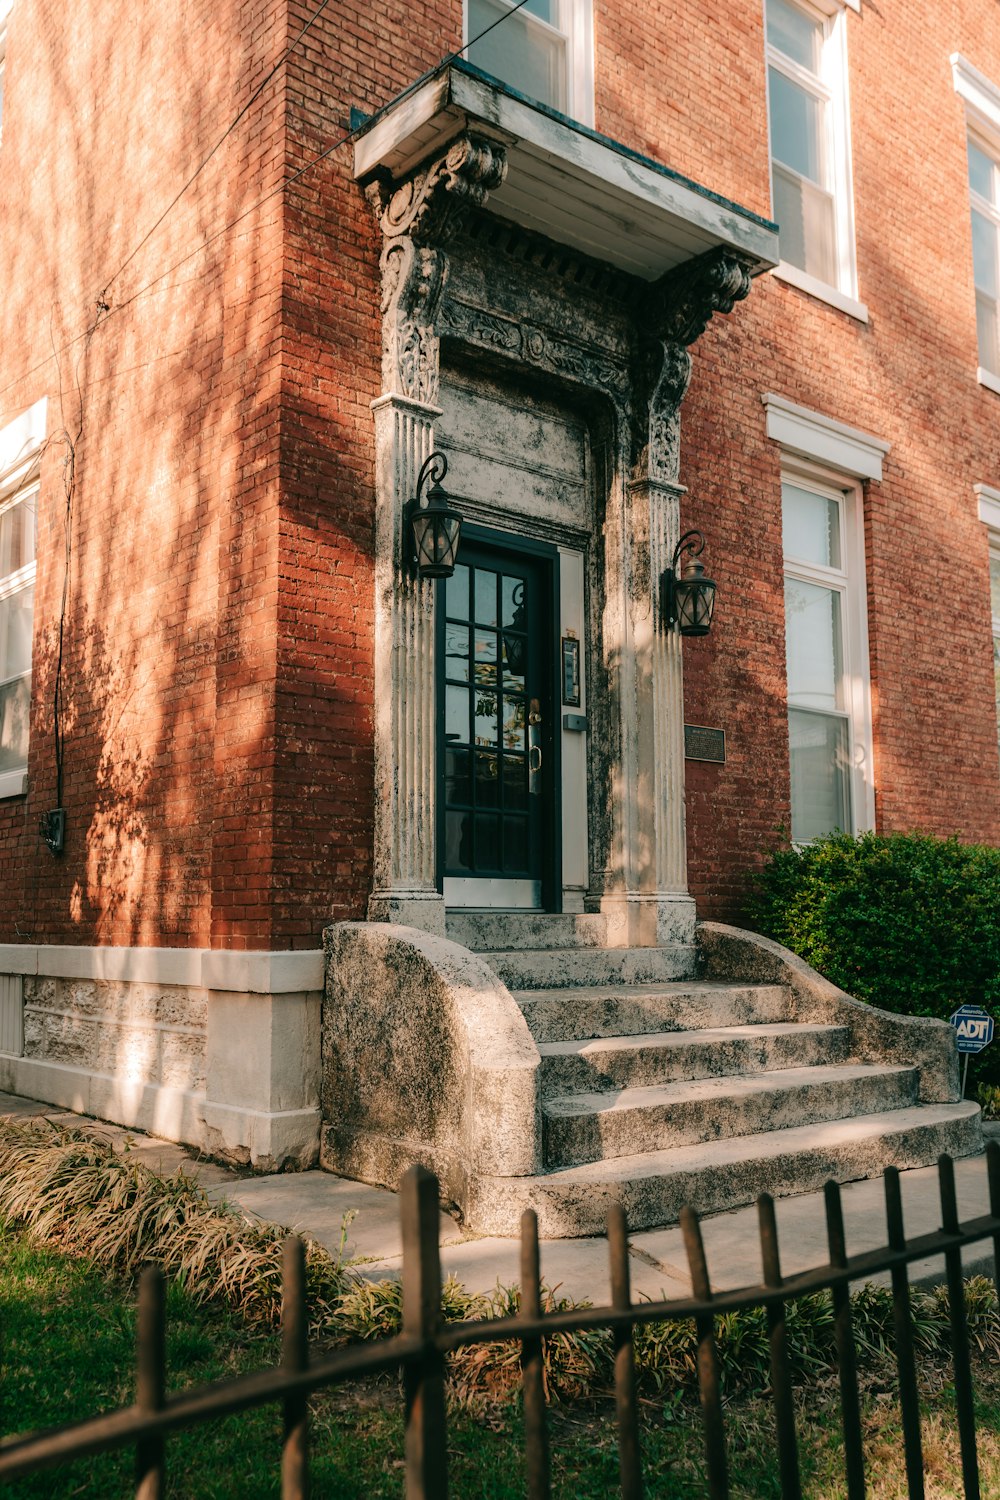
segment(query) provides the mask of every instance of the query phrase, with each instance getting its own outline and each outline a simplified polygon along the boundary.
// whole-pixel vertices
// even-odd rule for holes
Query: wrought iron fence
[[[158,1500],[164,1493],[166,1439],[181,1429],[267,1404],[283,1406],[282,1500],[303,1500],[308,1491],[308,1397],[324,1387],[388,1371],[402,1372],[405,1396],[406,1500],[444,1500],[448,1491],[445,1374],[448,1353],[467,1345],[508,1340],[521,1343],[527,1494],[530,1500],[550,1496],[550,1468],[543,1372],[543,1340],[557,1333],[609,1329],[614,1342],[614,1381],[621,1495],[636,1500],[644,1493],[632,1331],[640,1324],[694,1319],[708,1497],[723,1500],[729,1495],[724,1415],[714,1329],[716,1316],[736,1309],[767,1308],[771,1382],[783,1500],[802,1500],[785,1306],[796,1298],[827,1288],[833,1299],[847,1500],[864,1500],[866,1490],[860,1402],[849,1284],[888,1271],[892,1281],[895,1344],[909,1500],[924,1498],[922,1444],[908,1273],[910,1263],[936,1254],[945,1260],[962,1476],[965,1500],[980,1498],[972,1381],[961,1256],[963,1247],[992,1238],[996,1281],[1000,1292],[1000,1145],[986,1148],[990,1212],[960,1224],[952,1158],[939,1158],[941,1229],[907,1240],[904,1231],[899,1172],[890,1167],[884,1177],[889,1243],[880,1249],[848,1257],[839,1186],[829,1182],[824,1190],[830,1263],[789,1277],[782,1275],[773,1199],[765,1194],[758,1201],[764,1283],[715,1295],[711,1288],[698,1215],[688,1207],[680,1215],[694,1295],[686,1299],[634,1303],[630,1293],[626,1217],[618,1204],[607,1216],[612,1305],[542,1312],[537,1221],[531,1210],[522,1215],[520,1312],[510,1318],[442,1324],[437,1179],[422,1167],[410,1168],[400,1189],[403,1243],[403,1317],[401,1334],[313,1359],[308,1346],[304,1246],[294,1237],[284,1245],[281,1365],[167,1397],[165,1389],[165,1290],[161,1271],[144,1271],[139,1284],[136,1399],[130,1407],[50,1431],[0,1441],[0,1483],[104,1450],[135,1448],[137,1500]]]

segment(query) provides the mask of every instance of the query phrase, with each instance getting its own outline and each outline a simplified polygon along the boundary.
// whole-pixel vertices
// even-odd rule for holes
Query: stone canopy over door
[[[552,558],[559,603],[547,629],[556,672],[561,672],[557,641],[579,639],[582,730],[559,723],[551,747],[560,762],[559,879],[545,906],[607,912],[612,941],[627,945],[690,940],[695,908],[687,893],[683,795],[683,710],[680,638],[659,620],[659,585],[679,531],[679,409],[692,369],[688,350],[716,311],[728,312],[749,290],[751,272],[773,262],[774,229],[728,204],[725,212],[634,159],[626,174],[613,151],[452,68],[382,114],[356,146],[355,170],[366,186],[382,233],[383,394],[376,400],[376,878],[368,915],[442,931],[444,919],[439,777],[442,773],[439,712],[440,605],[434,585],[412,576],[402,518],[424,459],[438,447],[449,456],[448,485],[481,547],[534,548]],[[644,223],[618,242],[601,230],[611,263],[600,263],[571,242],[594,237],[581,218],[547,217],[549,197],[505,194],[505,182],[534,143],[531,171],[563,155],[595,196],[627,192]],[[459,93],[483,112],[483,125],[454,116]],[[564,244],[536,232],[539,221]],[[679,208],[694,216],[678,230]],[[464,618],[453,615],[457,641]]]

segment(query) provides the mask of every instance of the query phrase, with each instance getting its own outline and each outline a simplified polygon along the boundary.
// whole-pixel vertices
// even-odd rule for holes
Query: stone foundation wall
[[[191,1145],[212,1155],[268,1171],[284,1166],[307,1167],[316,1161],[319,1137],[321,953],[0,945],[0,1085],[1,1089]]]
[[[125,1080],[203,1093],[206,1085],[206,1043],[208,991],[174,986],[30,976],[24,980],[24,1055],[30,1059],[84,1068]]]

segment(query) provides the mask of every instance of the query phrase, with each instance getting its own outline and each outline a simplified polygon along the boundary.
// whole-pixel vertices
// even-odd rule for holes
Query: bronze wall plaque
[[[684,724],[685,758],[719,764],[724,764],[726,760],[725,730],[716,728]]]

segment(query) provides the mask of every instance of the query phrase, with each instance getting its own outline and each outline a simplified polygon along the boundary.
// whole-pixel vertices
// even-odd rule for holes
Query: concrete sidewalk
[[[41,1115],[61,1125],[87,1128],[134,1153],[155,1171],[166,1174],[182,1167],[198,1180],[212,1199],[226,1202],[259,1219],[308,1234],[336,1254],[341,1248],[360,1273],[375,1279],[399,1275],[402,1259],[398,1201],[394,1193],[316,1170],[254,1177],[199,1158],[180,1146],[0,1092],[0,1116]],[[444,1212],[440,1218],[441,1267],[472,1291],[486,1291],[518,1281],[519,1245],[515,1239],[470,1236]],[[702,1228],[712,1284],[718,1291],[762,1280],[755,1206],[707,1217]],[[569,1297],[605,1304],[610,1298],[607,1250],[602,1238],[544,1241],[541,1248],[542,1275],[547,1284]],[[640,1231],[629,1237],[633,1293],[653,1298],[686,1296],[692,1290],[679,1228]],[[790,1274],[828,1262],[823,1193],[811,1193],[776,1201],[783,1273]],[[849,1255],[886,1244],[884,1196],[881,1180],[850,1183],[841,1190]],[[940,1228],[937,1171],[934,1167],[906,1171],[901,1178],[906,1231],[910,1237]],[[967,1220],[989,1212],[985,1158],[978,1156],[955,1162],[960,1217]],[[992,1243],[987,1240],[965,1251],[966,1273],[993,1275]],[[933,1285],[944,1280],[943,1257],[912,1266],[911,1281]],[[986,1134],[1000,1140],[1000,1125],[986,1125]]]

